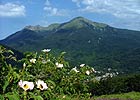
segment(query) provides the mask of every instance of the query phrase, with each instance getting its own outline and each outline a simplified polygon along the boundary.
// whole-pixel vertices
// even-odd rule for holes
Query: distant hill
[[[13,66],[17,66],[15,67],[20,68],[22,65],[14,60],[9,58],[9,57],[11,54],[13,58],[14,57],[18,60],[20,60],[25,57],[24,54],[10,47],[0,44],[0,49],[4,48],[8,51],[9,50],[13,52],[13,54],[11,53],[5,52],[2,54],[6,55],[4,56],[8,58],[6,60],[7,64],[11,64]],[[2,52],[1,51],[1,53],[2,53]]]
[[[27,26],[23,29],[11,35],[5,39],[0,41],[3,44],[23,52],[26,51],[39,51],[45,48],[51,48],[55,54],[56,54],[62,51],[67,51],[66,60],[70,61],[71,64],[75,65],[83,63],[85,63],[91,66],[95,66],[95,69],[106,70],[109,68],[120,71],[120,72],[129,73],[133,73],[140,72],[140,31],[134,31],[125,29],[121,29],[115,28],[105,24],[101,23],[94,22],[85,18],[81,17],[76,17],[68,22],[60,24],[56,23],[56,24],[49,25],[48,27],[43,27],[38,25],[36,26]]]

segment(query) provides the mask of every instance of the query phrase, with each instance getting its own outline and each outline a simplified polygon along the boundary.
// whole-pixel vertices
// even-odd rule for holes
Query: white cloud
[[[134,30],[139,30],[140,32],[140,19],[139,21],[127,20],[119,19],[121,20],[119,20],[115,22],[111,21],[113,22],[109,23],[111,26],[115,26],[115,27],[127,29]]]
[[[57,8],[49,6],[45,6],[47,7],[44,7],[44,9],[46,12],[48,16],[65,16],[66,15],[66,11],[62,9],[60,10]]]
[[[110,21],[105,22],[112,26],[124,28],[138,30],[140,30],[140,0],[72,0],[72,2],[73,2],[77,5],[78,9],[78,11],[86,13],[94,13],[94,14],[96,13],[101,14],[106,16],[107,15],[111,15],[111,18],[114,18],[115,18],[114,21],[111,19],[110,18]],[[112,17],[113,16],[115,17]]]
[[[73,3],[74,1],[79,8],[80,6],[80,4],[81,0],[72,0]]]
[[[46,10],[47,16],[66,16],[67,15],[67,11],[63,9],[59,9],[55,7],[53,7],[49,1],[50,0],[46,0],[44,10],[45,12]]]
[[[94,0],[83,0],[82,3],[86,5],[92,5],[94,2]],[[99,1],[98,0],[98,2],[99,2]]]
[[[94,12],[99,13],[107,13],[111,14],[116,17],[121,18],[125,18],[129,17],[130,18],[135,18],[140,16],[140,4],[139,0],[103,0],[101,1],[97,0],[71,0],[77,4],[79,4],[81,6],[80,11],[94,13]]]
[[[53,15],[58,15],[59,13],[58,14],[58,10],[59,9],[55,8],[48,6],[49,7],[44,7],[44,10],[47,11],[48,14]]]
[[[3,17],[14,17],[21,16],[25,16],[25,11],[26,13],[25,8],[23,5],[20,5],[12,3],[7,3],[5,4],[0,4],[0,16]]]

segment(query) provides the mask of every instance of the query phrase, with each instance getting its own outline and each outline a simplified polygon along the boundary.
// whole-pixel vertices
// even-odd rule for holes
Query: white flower
[[[50,59],[46,60],[42,60],[42,63],[45,64],[48,62],[50,62]]]
[[[107,76],[105,75],[101,76],[104,78]]]
[[[65,94],[62,98],[64,98],[62,99],[66,98]]]
[[[92,67],[92,71],[96,73],[95,69],[93,68]]]
[[[116,72],[117,75],[120,73]]]
[[[100,81],[101,77],[102,76],[99,76],[94,78],[98,81]]]
[[[45,64],[48,62],[46,60],[42,60],[42,63]]]
[[[23,63],[23,67],[26,67],[26,65],[27,64]]]
[[[31,64],[32,63],[35,63],[36,61],[36,59],[30,59]]]
[[[44,49],[41,51],[46,53],[51,51],[51,49]]]
[[[24,81],[20,80],[18,83],[18,85],[26,91],[28,90],[32,90],[34,87],[34,86],[33,82]]]
[[[110,75],[110,73],[106,73],[105,75],[106,77]]]
[[[80,72],[75,68],[77,67],[70,69],[76,72],[76,73]]]
[[[100,74],[102,72],[98,71],[94,71]]]
[[[108,68],[108,71],[111,71],[111,68]]]
[[[56,66],[60,65],[58,64],[60,63],[56,62]]]
[[[21,79],[18,83],[19,86],[22,87],[22,81]]]
[[[110,75],[110,77],[113,77],[114,76],[112,72]]]
[[[47,62],[50,62],[52,60],[48,59]]]
[[[46,90],[48,88],[46,83],[43,82],[45,81],[39,80],[35,83],[37,84],[37,88],[39,88],[41,90]]]
[[[56,62],[57,69],[58,68],[62,68],[63,66],[63,64]]]
[[[90,71],[87,70],[86,73],[88,76],[90,73]]]
[[[85,65],[86,64],[81,64],[80,67],[84,67]]]

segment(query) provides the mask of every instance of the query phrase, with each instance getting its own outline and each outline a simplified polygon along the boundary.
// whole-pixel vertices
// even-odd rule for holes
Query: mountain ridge
[[[72,23],[73,24],[74,24],[75,27],[77,24],[77,27],[81,28],[86,26],[82,25],[81,26],[83,27],[79,27],[80,25],[81,24],[85,24],[85,25],[88,24],[93,25],[91,26],[103,28],[109,26],[109,25],[101,23],[96,22],[92,22],[92,21],[87,19],[83,17],[77,17],[67,22],[61,23],[63,24],[56,23],[50,24],[50,25],[46,27],[38,25],[33,26],[29,25],[30,26],[26,26],[22,29],[28,29],[33,31],[37,31],[46,30],[47,31],[48,30],[52,30],[56,28],[59,29],[63,29],[68,27],[65,26],[71,27],[69,26],[74,26],[70,24]]]
[[[46,27],[38,26],[28,26],[3,40],[0,41],[3,44],[16,49],[23,52],[26,51],[39,51],[45,48],[51,48],[54,53],[54,54],[58,54],[60,52],[65,51],[67,52],[67,56],[66,58],[71,64],[76,65],[81,63],[85,63],[91,66],[95,66],[95,68],[99,69],[111,67],[112,68],[117,69],[123,72],[132,72],[134,68],[139,70],[137,70],[139,73],[140,69],[140,59],[140,52],[138,52],[140,45],[140,31],[135,31],[124,29],[115,28],[105,24],[94,22],[82,17],[77,17],[67,22],[60,24],[52,24]],[[134,64],[133,68],[129,61],[132,61],[132,57],[130,57],[128,52],[131,52],[131,54],[134,58],[135,52],[138,56],[134,59],[133,59],[136,64]],[[127,55],[129,59],[127,61]],[[123,58],[122,60],[121,62],[121,58]],[[126,66],[128,67],[123,67]]]

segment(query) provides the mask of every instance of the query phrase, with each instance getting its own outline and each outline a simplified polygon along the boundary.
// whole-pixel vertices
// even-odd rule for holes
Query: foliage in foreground
[[[5,99],[7,98],[11,100],[12,100],[13,97],[14,100],[25,99],[23,100],[30,99],[40,100],[45,99],[51,99],[56,97],[61,94],[73,95],[79,95],[79,94],[83,97],[87,97],[87,99],[90,95],[89,91],[89,85],[87,84],[95,82],[94,75],[94,69],[86,65],[84,65],[78,68],[75,67],[71,69],[68,63],[64,60],[64,56],[65,52],[62,52],[59,57],[56,58],[49,53],[49,50],[45,50],[40,54],[34,53],[36,54],[28,53],[26,54],[26,58],[17,61],[15,57],[13,57],[13,52],[2,47],[0,47],[0,61],[1,59],[0,66],[0,86],[1,90],[0,91],[1,95],[1,99]],[[7,59],[12,59],[18,62],[23,64],[23,66],[21,69],[17,69],[17,66],[14,67],[9,64],[6,63]]]
[[[25,53],[26,57],[18,61],[11,50],[6,50],[4,47],[0,46],[0,96],[0,100],[8,99],[13,100],[21,100],[19,99],[26,100],[41,100],[45,99],[58,100],[60,99],[69,100],[73,99],[78,100],[85,100],[90,99],[96,95],[110,94],[115,93],[121,93],[133,91],[137,91],[140,92],[140,74],[136,75],[121,77],[110,77],[110,76],[102,78],[98,82],[95,78],[95,72],[94,68],[87,66],[89,65],[82,64],[78,67],[73,67],[73,68],[64,60],[64,56],[65,52],[62,52],[58,57],[54,57],[49,51],[51,50],[47,49],[44,49],[40,54],[36,53]],[[13,66],[10,64],[6,62],[9,60],[14,61],[20,63],[16,65],[22,64],[22,68],[18,69],[16,69],[20,67],[18,66]]]

